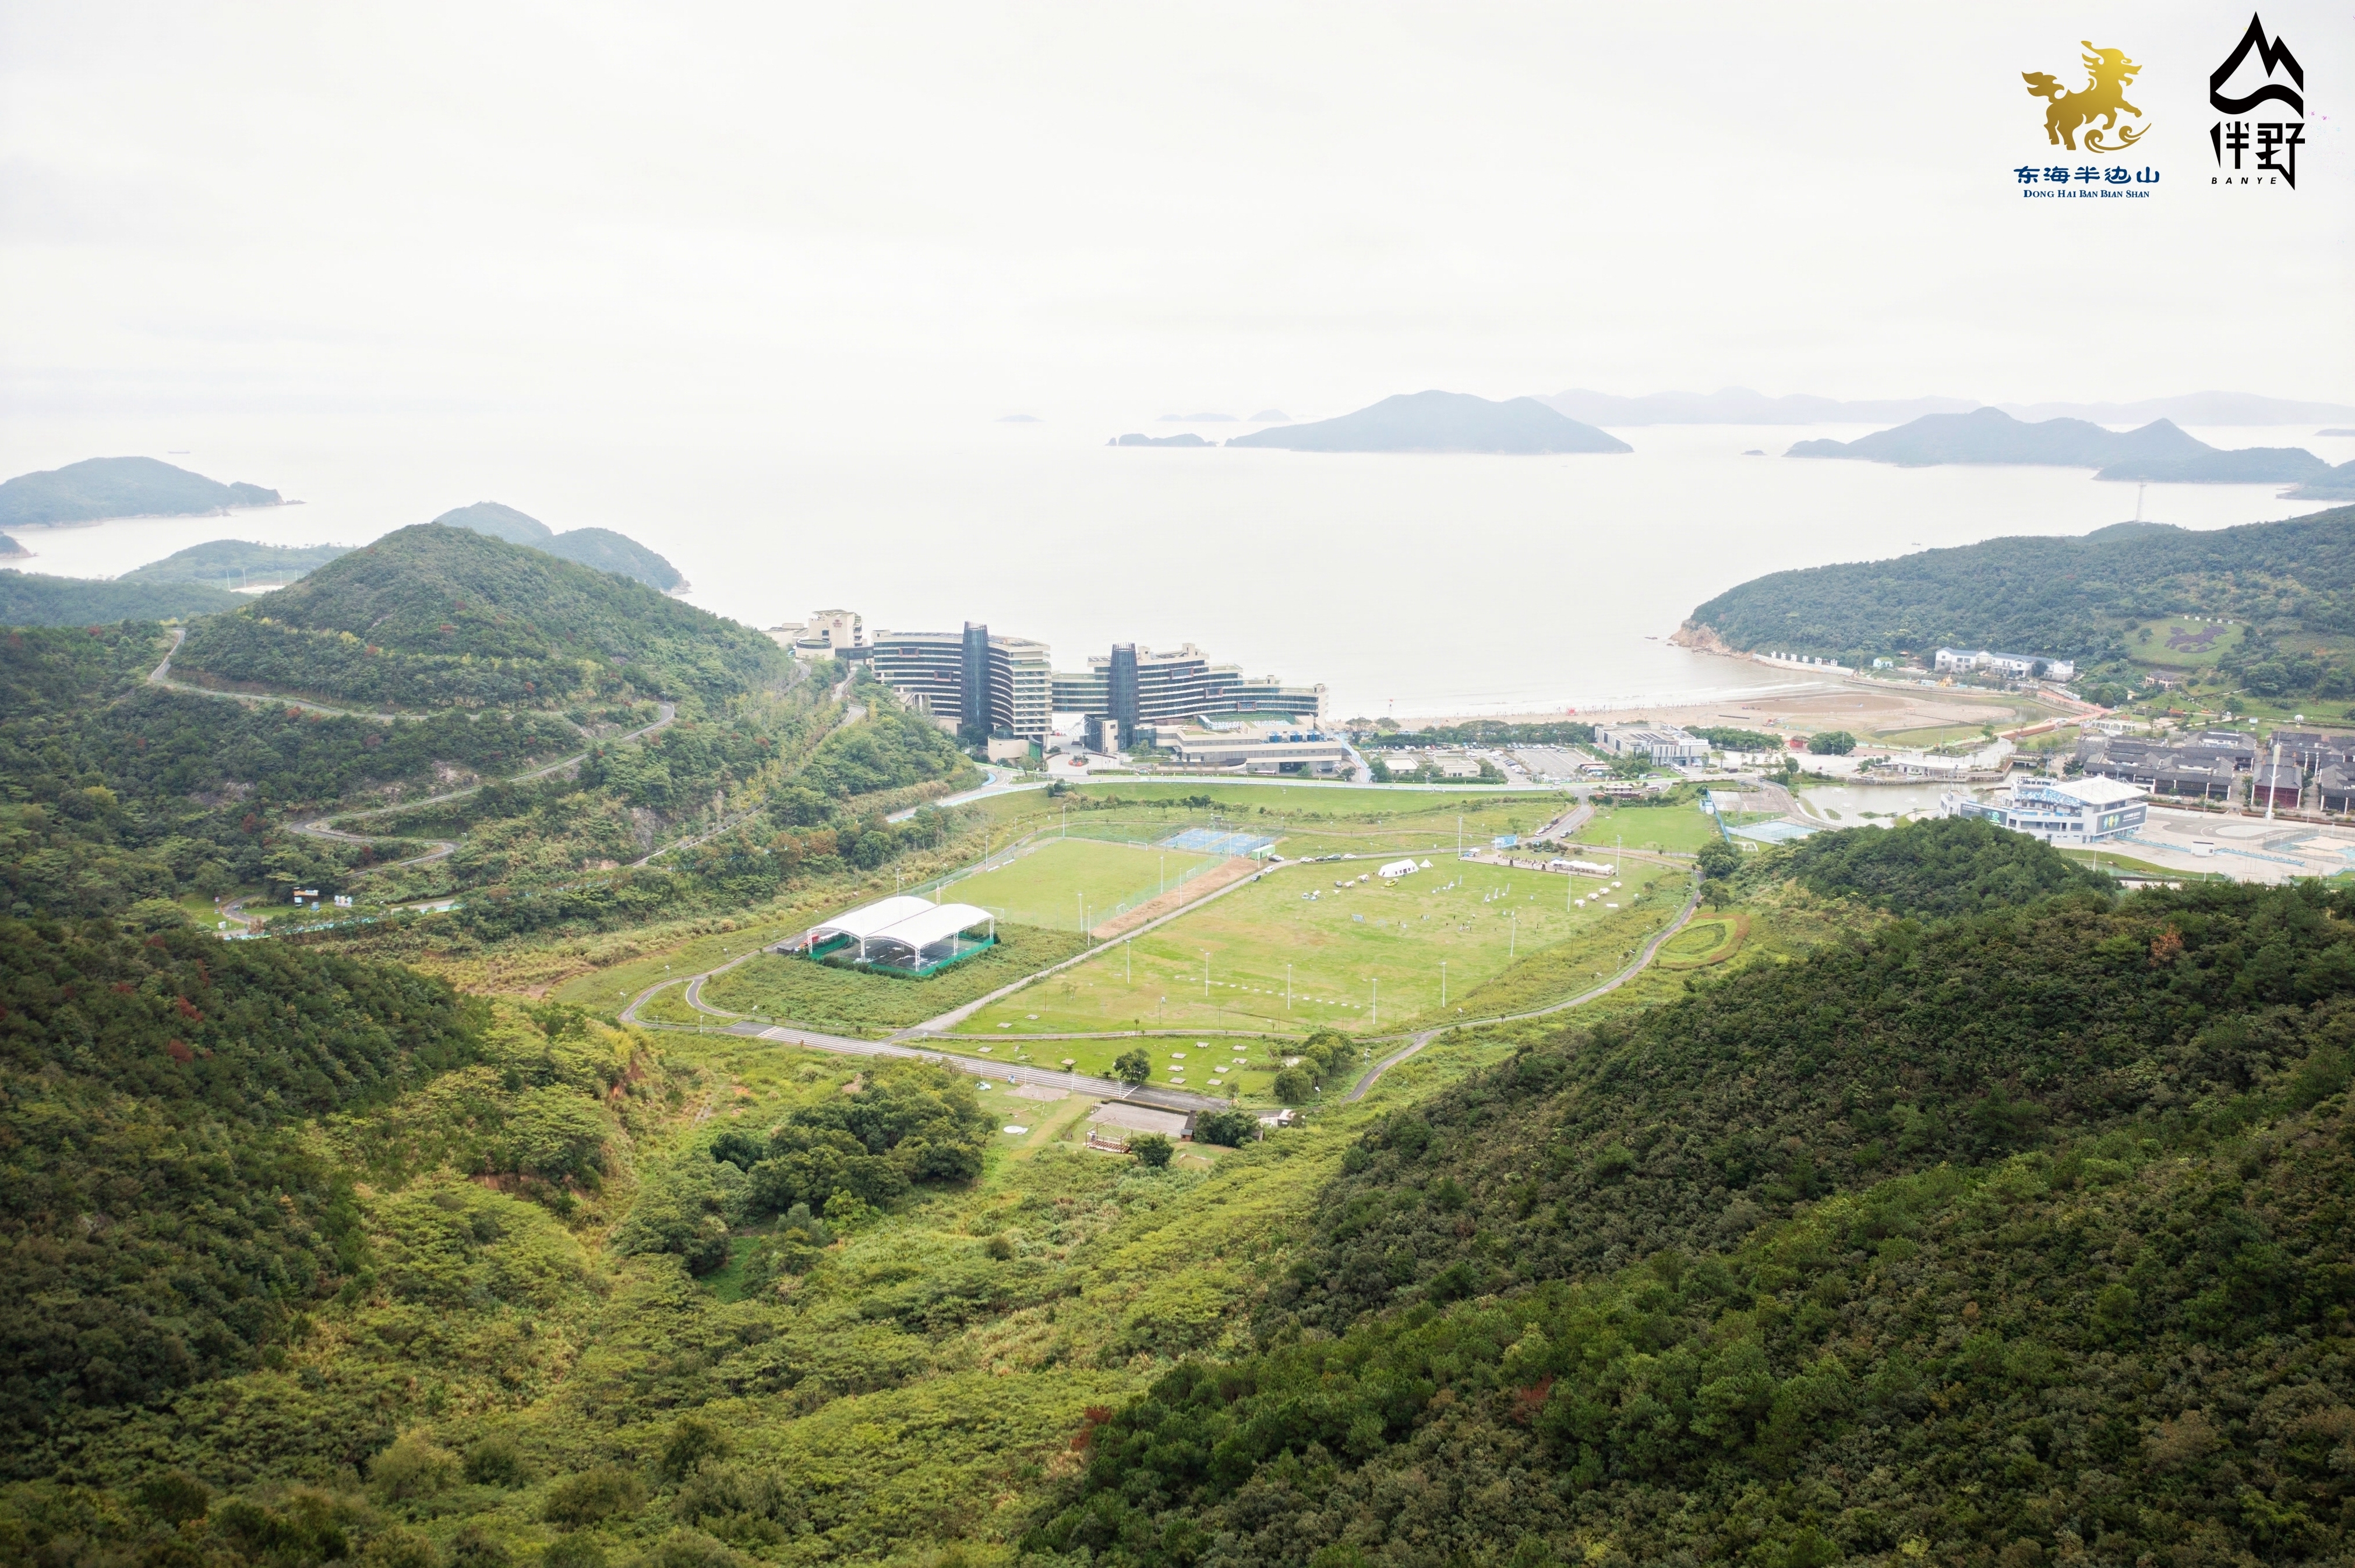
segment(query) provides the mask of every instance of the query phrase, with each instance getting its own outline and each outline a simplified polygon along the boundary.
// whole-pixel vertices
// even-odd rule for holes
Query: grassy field
[[[1617,840],[1628,848],[1690,854],[1719,837],[1712,818],[1689,803],[1680,805],[1602,808],[1573,837],[1580,843],[1608,848]]]
[[[1075,785],[1069,798],[1076,801],[1164,802],[1172,815],[1206,809],[1227,815],[1265,811],[1284,817],[1307,815],[1352,816],[1468,810],[1509,797],[1505,786],[1497,786],[1495,797],[1480,790],[1433,791],[1398,785],[1305,786],[1202,779],[1148,781],[1141,779]],[[981,803],[1003,819],[1056,816],[1064,803],[1037,791],[993,797]],[[1510,790],[1509,798],[1561,801],[1563,791],[1519,787]],[[1208,807],[1189,804],[1208,800]]]
[[[1624,870],[1625,890],[1604,895],[1603,882],[1449,859],[1388,888],[1378,880],[1333,887],[1343,867],[1325,865],[1282,869],[977,1013],[960,1031],[968,1035],[1141,1028],[1389,1031],[1453,1015],[1516,963],[1529,964],[1560,946],[1573,973],[1617,967],[1609,955],[1633,948],[1655,912],[1637,896],[1655,880],[1683,884],[1676,869],[1631,863]],[[1585,900],[1585,908],[1566,908],[1566,894]]]
[[[996,947],[922,980],[855,971],[796,957],[762,954],[705,984],[701,996],[708,1006],[789,1025],[797,1024],[817,1030],[876,1038],[925,1020],[1081,951],[1087,944],[1078,934],[1001,923]]]
[[[1093,926],[1120,911],[1146,901],[1187,878],[1219,865],[1220,858],[1076,837],[1046,841],[1018,857],[949,885],[940,892],[943,900],[970,903],[992,911],[999,919],[1029,926],[1074,932]],[[1085,825],[1100,832],[1101,824]]]

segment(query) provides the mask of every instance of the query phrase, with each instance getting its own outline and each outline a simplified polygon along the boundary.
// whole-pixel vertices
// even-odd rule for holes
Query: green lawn
[[[1275,871],[1129,943],[982,1010],[959,1031],[974,1035],[1136,1028],[1305,1030],[1320,1026],[1383,1033],[1455,1013],[1516,962],[1527,964],[1557,946],[1576,956],[1562,983],[1628,948],[1636,933],[1658,923],[1635,896],[1656,880],[1682,886],[1683,875],[1673,869],[1629,864],[1623,891],[1604,895],[1600,881],[1433,858],[1433,867],[1387,888],[1379,880],[1333,887],[1354,865],[1296,866]],[[1585,899],[1586,908],[1565,908],[1566,894]]]
[[[1700,810],[1695,803],[1674,805],[1604,808],[1573,837],[1579,842],[1607,848],[1616,841],[1630,848],[1691,854],[1719,837],[1713,818]]]
[[[969,903],[990,910],[1002,921],[1050,929],[1079,931],[1083,906],[1088,928],[1220,863],[1220,858],[1075,837],[1050,840],[988,870],[958,880],[940,891],[942,900]],[[1090,831],[1103,830],[1098,824],[1088,823]]]
[[[701,995],[707,1006],[816,1030],[875,1038],[923,1021],[1082,950],[1086,944],[1077,934],[1000,923],[996,947],[921,980],[846,969],[797,957],[762,954],[706,983]]]

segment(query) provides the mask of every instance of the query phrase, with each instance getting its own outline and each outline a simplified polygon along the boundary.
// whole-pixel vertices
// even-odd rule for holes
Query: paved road
[[[1362,1098],[1386,1071],[1419,1052],[1436,1038],[1453,1029],[1521,1020],[1548,1016],[1600,997],[1625,984],[1652,962],[1660,947],[1688,923],[1698,907],[1700,883],[1698,876],[1684,905],[1675,920],[1651,938],[1630,964],[1602,984],[1560,1002],[1529,1011],[1442,1026],[1414,1035],[1404,1046],[1375,1062],[1343,1098],[1352,1103]]]

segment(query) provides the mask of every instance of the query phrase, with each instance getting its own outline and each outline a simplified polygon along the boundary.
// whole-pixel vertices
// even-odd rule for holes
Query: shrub
[[[440,1558],[431,1540],[419,1531],[397,1526],[378,1531],[368,1542],[358,1557],[366,1568],[440,1568]]]
[[[148,1477],[141,1482],[134,1493],[138,1505],[173,1527],[205,1516],[210,1509],[211,1491],[204,1483],[175,1468]]]
[[[1236,1148],[1259,1136],[1257,1118],[1246,1112],[1230,1110],[1207,1113],[1196,1120],[1195,1134],[1196,1141]]]
[[[456,1481],[461,1470],[456,1456],[434,1444],[423,1429],[413,1429],[401,1435],[393,1444],[376,1456],[369,1467],[370,1487],[379,1497],[395,1502],[427,1498],[446,1488]]]
[[[449,1543],[444,1554],[445,1568],[507,1568],[513,1562],[512,1554],[502,1544],[487,1536],[477,1526],[470,1524],[460,1530]]]
[[[638,1511],[646,1501],[644,1485],[634,1473],[614,1466],[602,1466],[568,1477],[552,1486],[542,1504],[542,1519],[561,1526],[574,1527]]]
[[[1299,1067],[1289,1067],[1277,1073],[1273,1084],[1273,1092],[1278,1099],[1287,1104],[1297,1104],[1309,1099],[1316,1086],[1309,1073]]]
[[[602,1543],[587,1534],[569,1534],[559,1538],[547,1548],[540,1558],[540,1568],[605,1568],[606,1553]]]
[[[469,1483],[511,1488],[523,1484],[528,1477],[527,1469],[511,1437],[502,1434],[485,1437],[467,1450],[464,1464],[464,1477]]]
[[[1140,1164],[1150,1168],[1166,1168],[1174,1155],[1174,1147],[1167,1136],[1156,1133],[1145,1133],[1132,1141],[1129,1150]]]
[[[689,1415],[677,1421],[666,1440],[659,1467],[663,1479],[675,1483],[687,1478],[707,1459],[723,1456],[729,1448],[726,1437],[719,1426],[703,1417]]]

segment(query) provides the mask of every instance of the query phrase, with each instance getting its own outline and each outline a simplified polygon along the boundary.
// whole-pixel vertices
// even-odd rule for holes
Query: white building
[[[862,617],[857,613],[837,608],[813,612],[808,622],[782,624],[766,629],[767,635],[800,657],[822,658],[839,656],[848,650],[865,650],[868,645]]]
[[[2008,654],[1987,650],[1968,650],[1939,648],[1934,656],[1934,668],[1940,673],[1963,673],[1984,670],[2013,678],[2044,677],[2062,681],[2074,677],[2074,661]]]
[[[1696,764],[1707,762],[1709,742],[1673,726],[1642,726],[1605,725],[1595,727],[1595,743],[1609,753],[1621,756],[1645,756],[1657,764]]]
[[[2056,845],[2083,845],[2126,837],[2138,830],[2147,820],[2148,794],[2142,786],[2094,776],[2065,780],[2037,777],[2019,780],[2006,793],[1984,802],[1954,791],[1941,796],[1942,816],[1982,818]]]

